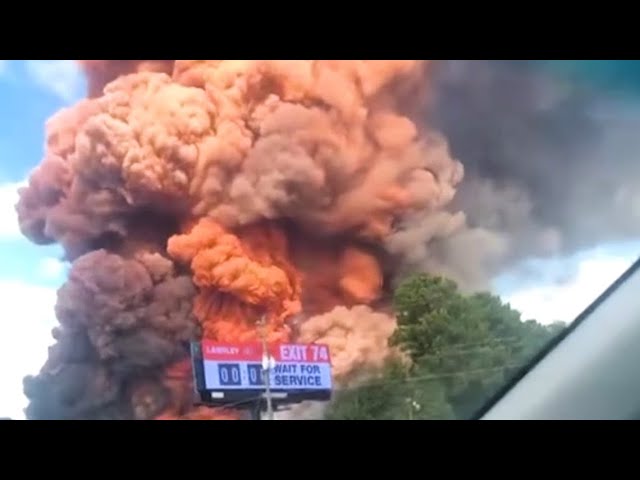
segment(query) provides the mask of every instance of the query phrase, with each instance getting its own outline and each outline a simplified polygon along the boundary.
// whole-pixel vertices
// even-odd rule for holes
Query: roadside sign
[[[330,356],[328,346],[320,344],[272,344],[268,346],[268,356],[260,343],[233,344],[205,341],[192,345],[195,377],[197,389],[205,401],[218,403],[232,399],[238,400],[253,398],[265,391],[264,374],[266,370],[270,377],[270,385],[275,397],[291,403],[306,400],[322,400],[330,398],[332,386]]]

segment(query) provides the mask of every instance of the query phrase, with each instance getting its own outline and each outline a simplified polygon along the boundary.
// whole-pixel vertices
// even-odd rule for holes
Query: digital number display
[[[239,364],[234,364],[222,363],[218,365],[219,379],[219,384],[222,386],[237,386],[241,385],[242,381]]]
[[[246,364],[242,365],[237,363],[220,363],[218,366],[218,384],[223,387],[236,386],[240,386],[248,383],[249,386],[256,387],[264,386],[263,372],[261,364]],[[243,375],[245,368],[246,372],[247,381],[244,381],[245,374]]]
[[[258,364],[248,364],[247,367],[249,379],[249,384],[252,386],[260,386],[264,385],[263,373],[262,366]]]

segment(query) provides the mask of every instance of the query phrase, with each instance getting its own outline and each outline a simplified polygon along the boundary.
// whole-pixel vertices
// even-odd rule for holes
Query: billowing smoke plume
[[[385,251],[386,242],[411,215],[436,216],[452,200],[462,176],[462,165],[450,157],[444,138],[419,120],[421,101],[427,98],[428,61],[81,61],[89,78],[89,98],[56,114],[48,123],[45,159],[33,173],[17,207],[22,232],[37,243],[59,242],[73,264],[68,283],[60,289],[56,311],[61,325],[47,363],[38,377],[27,379],[25,387],[31,403],[27,414],[35,418],[238,418],[237,413],[192,409],[188,341],[200,338],[239,342],[257,339],[256,322],[265,317],[270,341],[326,341],[333,345],[337,381],[360,369],[375,367],[386,357],[394,320],[388,313],[389,287],[397,255],[404,256],[411,247]]]
[[[323,343],[329,346],[332,358],[332,372],[337,381],[343,380],[347,376],[364,372],[368,369],[379,369],[392,353],[389,349],[387,343],[396,326],[395,319],[384,313],[372,311],[370,307],[363,305],[359,305],[349,309],[343,306],[337,307],[327,313],[312,317],[301,326],[299,340],[305,343]]]
[[[564,254],[603,243],[637,238],[640,233],[638,192],[640,139],[637,134],[640,124],[640,114],[634,102],[625,102],[624,97],[616,97],[607,84],[591,82],[585,77],[572,77],[533,62],[515,61],[448,61],[439,63],[432,78],[436,94],[429,116],[430,122],[444,133],[454,156],[461,159],[465,167],[465,180],[461,183],[452,207],[464,211],[471,229],[487,237],[483,243],[499,254],[483,258],[482,262],[496,259],[493,268],[530,255]],[[453,252],[458,261],[469,259],[462,248]]]
[[[574,138],[599,131],[582,112],[585,103],[526,73],[499,64],[408,61],[139,61],[81,61],[89,79],[89,98],[55,115],[47,124],[46,155],[23,191],[17,208],[22,232],[35,243],[60,243],[73,264],[68,283],[60,289],[56,311],[61,324],[47,362],[38,376],[24,380],[30,418],[240,418],[238,411],[193,408],[188,341],[201,338],[239,342],[257,339],[256,321],[266,318],[269,340],[326,342],[331,346],[336,381],[343,384],[380,365],[391,354],[387,341],[396,325],[388,302],[393,284],[409,270],[418,269],[448,275],[467,288],[483,287],[498,270],[523,255],[554,252],[577,245],[591,224],[565,223],[588,190],[564,188],[575,171],[557,164],[594,152]],[[629,186],[607,200],[626,203],[635,191]],[[463,165],[451,155],[448,140],[468,172],[463,183]],[[612,187],[615,174],[600,178]],[[568,199],[563,209],[553,202]],[[546,168],[558,173],[551,181]]]
[[[62,327],[68,331],[78,330],[85,331],[100,361],[109,364],[110,369],[116,372],[128,372],[156,367],[181,356],[181,345],[193,338],[197,331],[197,327],[192,310],[195,289],[189,276],[175,276],[172,262],[158,254],[140,252],[131,259],[99,250],[80,257],[74,264],[66,284],[59,290],[56,313]]]
[[[525,258],[568,254],[606,242],[636,239],[640,234],[638,190],[640,138],[636,135],[640,125],[640,113],[635,104],[615,95],[606,84],[564,74],[551,64],[542,69],[540,63],[521,61],[472,61],[438,61],[430,77],[434,93],[427,117],[431,126],[444,134],[454,157],[461,160],[465,168],[465,177],[449,207],[437,214],[419,212],[406,216],[386,242],[390,252],[405,252],[403,271],[421,270],[441,273],[457,280],[464,289],[486,288],[497,273]]]

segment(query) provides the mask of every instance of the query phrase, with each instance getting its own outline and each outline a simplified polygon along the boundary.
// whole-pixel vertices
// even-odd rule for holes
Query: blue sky
[[[61,251],[57,246],[39,247],[28,242],[19,235],[14,208],[17,197],[16,188],[27,178],[28,172],[40,162],[43,150],[45,121],[52,113],[82,97],[85,89],[84,80],[73,61],[7,61],[1,60],[0,65],[0,256],[0,303],[4,311],[0,323],[0,389],[4,393],[0,398],[0,416],[21,417],[25,401],[22,392],[22,378],[25,374],[37,372],[47,355],[47,346],[51,343],[50,332],[55,323],[53,311],[56,289],[64,281],[66,268],[59,260]]]
[[[46,358],[51,328],[56,324],[53,311],[56,289],[64,282],[67,266],[59,261],[61,250],[55,246],[35,246],[23,239],[19,233],[14,207],[17,197],[17,189],[40,160],[43,152],[45,120],[55,111],[82,98],[85,90],[84,80],[73,61],[6,61],[0,60],[0,259],[0,303],[3,309],[0,324],[0,398],[0,417],[22,418],[26,401],[22,393],[22,378],[28,373],[36,373]],[[570,320],[585,307],[636,258],[640,249],[637,242],[604,246],[577,254],[569,258],[530,261],[528,266],[540,273],[528,284],[515,284],[513,275],[506,275],[496,281],[496,289],[528,317],[547,322],[559,319]]]

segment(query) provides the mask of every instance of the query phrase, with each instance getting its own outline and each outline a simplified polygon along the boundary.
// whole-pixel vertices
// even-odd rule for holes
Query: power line
[[[428,375],[416,377],[410,377],[405,379],[385,382],[374,382],[348,387],[344,387],[336,390],[336,392],[352,391],[366,388],[377,387],[426,381],[438,380],[441,379],[461,376],[470,374],[483,373],[504,370],[511,368],[520,368],[526,364],[508,364],[500,367],[488,368],[484,369],[466,370],[441,374]]]
[[[448,351],[446,350],[441,352],[425,354],[417,358],[417,362],[423,359],[432,358],[438,358],[455,356],[481,352],[486,351],[490,349],[498,349],[502,350],[507,349],[510,347],[519,346],[523,345],[523,342],[507,345],[499,345],[501,344],[481,346],[474,348],[470,348]]]
[[[241,400],[234,402],[230,403],[226,403],[217,408],[225,409],[229,409],[242,404],[249,403],[260,400],[263,398],[263,394],[261,394],[254,397],[244,398]]]
[[[245,404],[260,400],[263,396],[257,396],[255,397],[244,398],[238,401],[218,405],[204,404],[200,405],[196,404],[197,407],[204,407],[210,410],[215,411],[236,410],[240,410],[233,408]],[[189,413],[187,412],[181,416],[183,417]],[[176,419],[182,419],[179,415]]]
[[[412,377],[400,380],[381,382],[374,382],[337,389],[336,392],[341,392],[354,391],[369,388],[416,383],[457,377],[472,374],[494,372],[511,368],[518,368],[524,366],[524,364],[509,364],[499,367],[457,371],[444,374],[435,374],[416,377]],[[229,409],[244,404],[248,404],[252,402],[261,400],[265,397],[261,393],[260,395],[225,404],[219,407],[221,409]]]
[[[255,402],[259,402],[263,397],[262,393],[254,397],[244,398],[235,402],[225,403],[218,406],[213,406],[207,405],[207,407],[213,410],[231,410],[244,404],[248,404],[250,405]]]
[[[442,350],[446,351],[453,350],[460,348],[469,348],[489,346],[498,345],[507,345],[505,344],[515,345],[522,344],[524,340],[520,337],[504,337],[502,338],[480,342],[463,343],[448,345]]]

